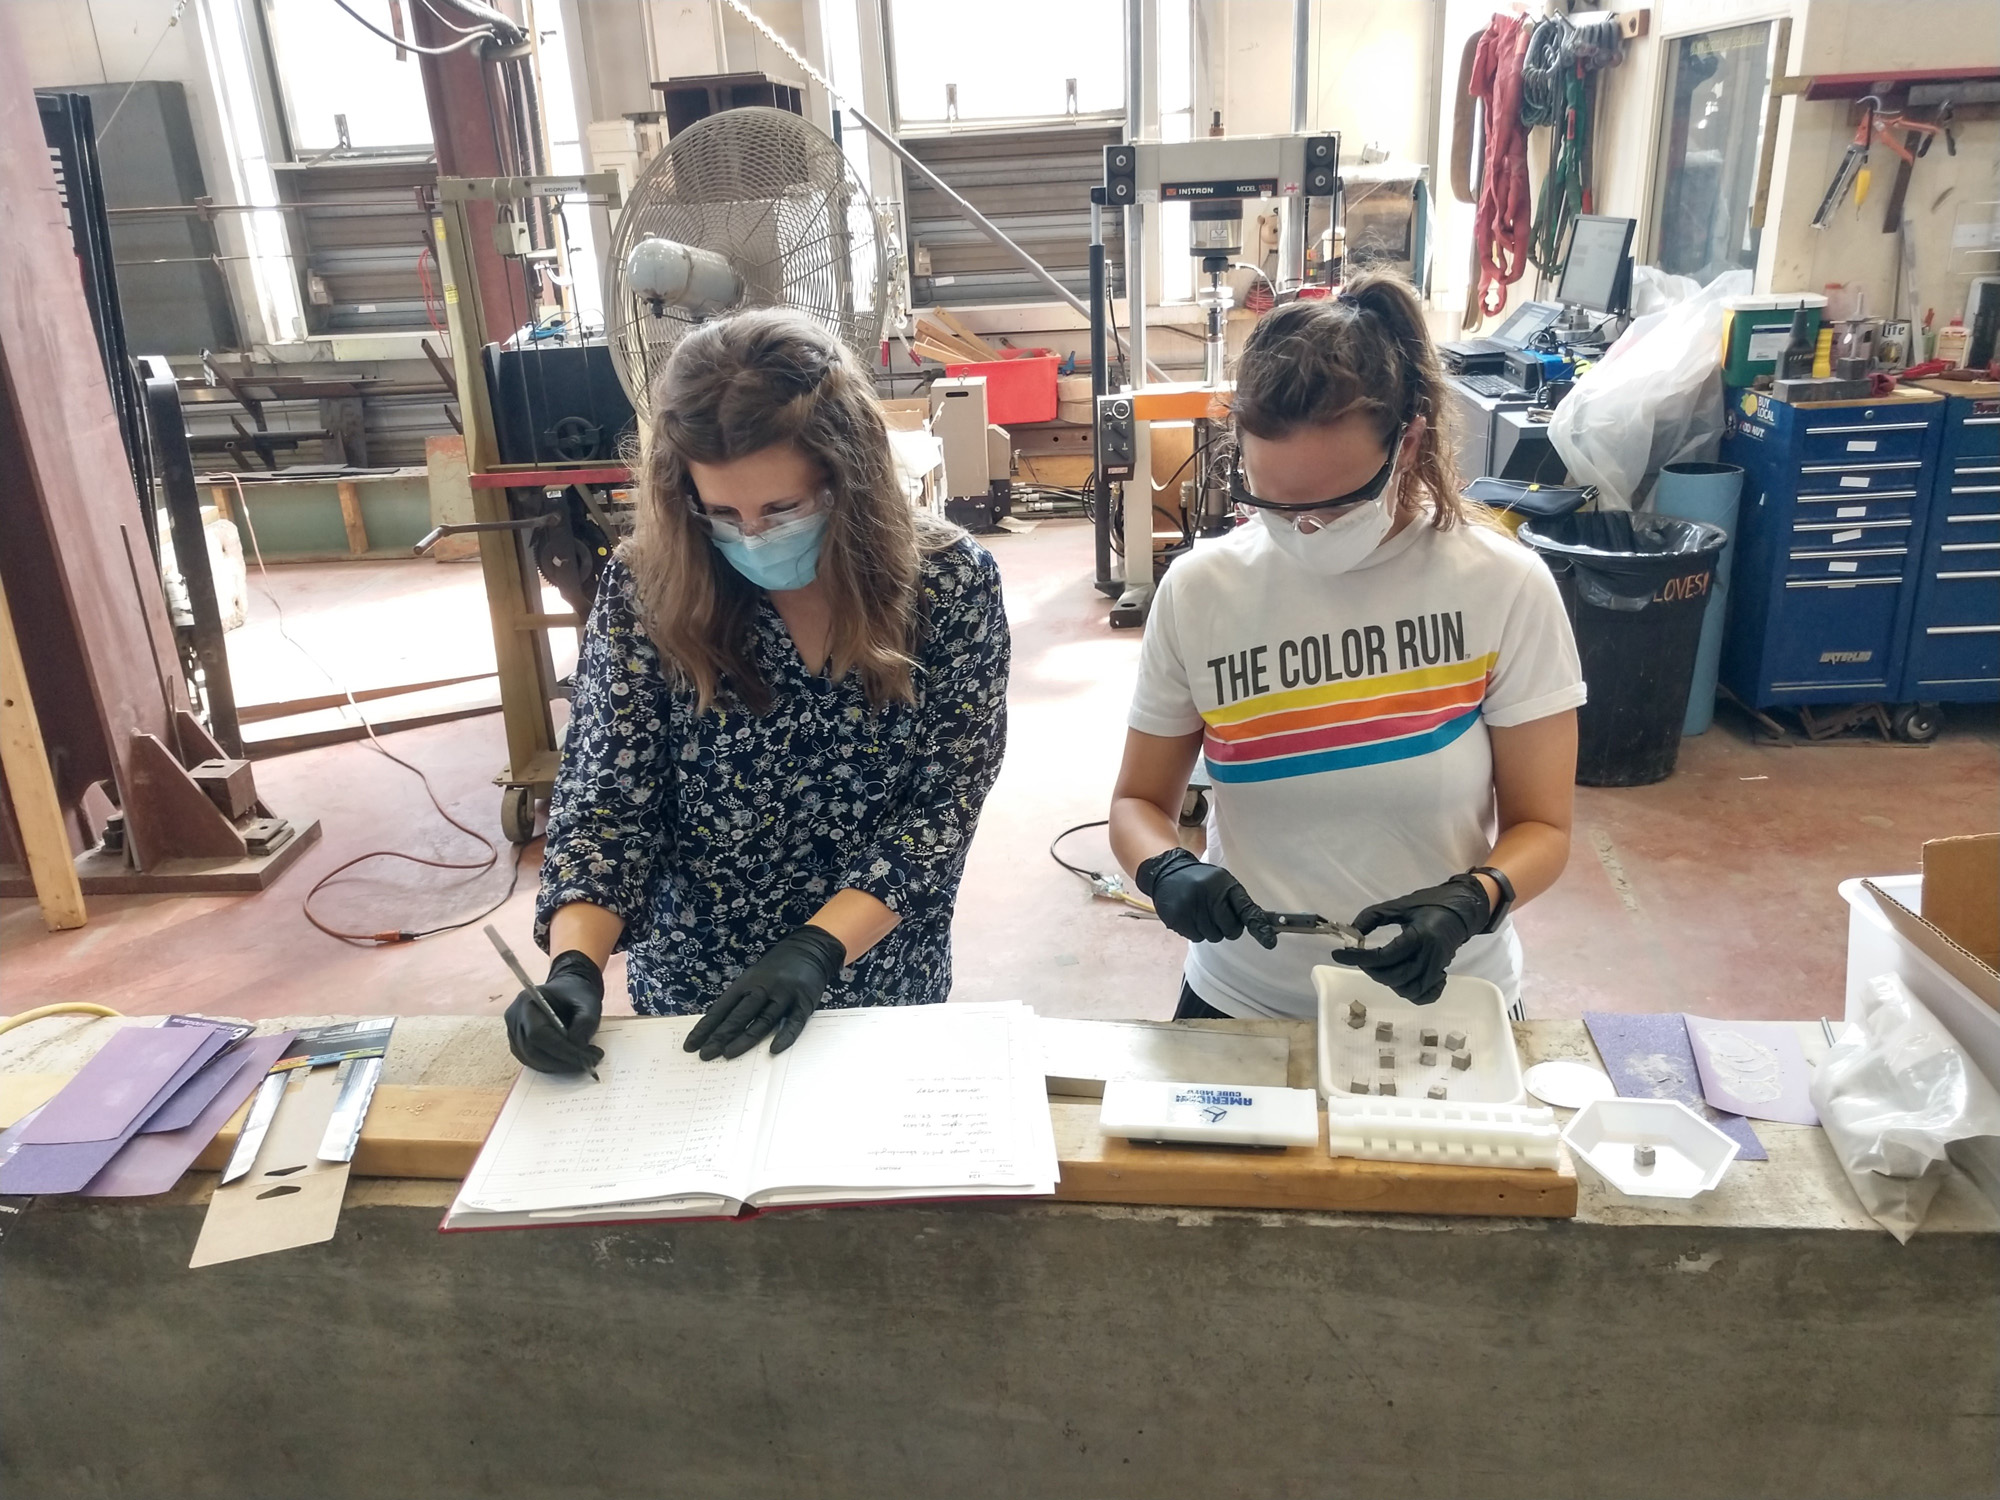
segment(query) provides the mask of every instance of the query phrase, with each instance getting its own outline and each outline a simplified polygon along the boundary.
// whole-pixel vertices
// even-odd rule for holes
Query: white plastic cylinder
[[[741,301],[745,284],[727,260],[717,253],[658,237],[646,237],[633,246],[626,259],[627,290],[638,297],[686,309],[699,317],[724,312]]]

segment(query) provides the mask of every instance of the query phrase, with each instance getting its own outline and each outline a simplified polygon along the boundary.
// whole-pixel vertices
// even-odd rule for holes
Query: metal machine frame
[[[1206,138],[1182,142],[1136,141],[1106,147],[1103,188],[1093,192],[1093,272],[1102,259],[1098,201],[1126,210],[1126,257],[1131,385],[1125,392],[1096,391],[1096,437],[1100,564],[1108,561],[1108,481],[1145,484],[1144,503],[1123,506],[1124,576],[1109,622],[1115,627],[1139,627],[1147,615],[1154,586],[1151,487],[1151,423],[1214,420],[1227,408],[1230,386],[1223,374],[1227,295],[1220,285],[1221,270],[1211,265],[1205,379],[1195,383],[1148,383],[1145,274],[1153,246],[1147,208],[1168,202],[1208,203],[1272,199],[1284,202],[1277,283],[1295,293],[1305,280],[1305,219],[1309,199],[1327,198],[1339,223],[1341,190],[1339,133]],[[1093,305],[1093,369],[1101,369],[1103,297]],[[1302,99],[1295,100],[1294,121],[1302,118]]]
[[[577,485],[591,487],[630,483],[629,468],[599,463],[502,464],[498,460],[497,433],[479,353],[490,340],[474,290],[472,243],[466,204],[477,201],[507,201],[582,192],[603,198],[606,208],[622,206],[617,174],[606,172],[582,176],[541,176],[510,178],[440,178],[432,224],[442,279],[475,517],[473,523],[438,527],[418,548],[424,551],[438,536],[467,531],[476,534],[493,635],[508,762],[494,780],[502,789],[501,825],[511,842],[525,842],[533,836],[536,804],[553,789],[560,753],[549,705],[559,692],[546,632],[556,628],[582,628],[580,616],[543,612],[537,566],[528,545],[531,532],[550,523],[550,516],[516,517],[509,503],[510,489]]]

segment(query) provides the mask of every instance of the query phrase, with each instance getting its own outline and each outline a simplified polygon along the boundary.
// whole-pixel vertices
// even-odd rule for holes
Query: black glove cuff
[[[788,935],[787,941],[809,952],[820,965],[824,982],[830,986],[838,977],[847,957],[844,944],[832,934],[812,924],[805,924]]]
[[[1472,917],[1469,935],[1479,935],[1490,931],[1494,916],[1494,909],[1483,884],[1472,873],[1459,873],[1450,877],[1446,884],[1463,888],[1469,892],[1476,904]]]
[[[584,979],[601,993],[603,985],[603,977],[601,967],[586,954],[579,950],[569,949],[555,956],[549,970],[548,979],[572,976]]]
[[[1161,877],[1188,864],[1197,864],[1201,861],[1190,851],[1183,847],[1175,847],[1141,862],[1135,870],[1135,882],[1141,894],[1151,899]]]

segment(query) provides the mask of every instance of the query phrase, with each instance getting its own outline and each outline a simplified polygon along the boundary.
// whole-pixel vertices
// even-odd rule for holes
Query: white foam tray
[[[1322,1097],[1361,1098],[1348,1089],[1354,1077],[1378,1080],[1376,1023],[1387,1020],[1395,1025],[1396,1081],[1398,1100],[1426,1102],[1430,1084],[1443,1080],[1448,1088],[1446,1104],[1521,1104],[1526,1102],[1521,1066],[1502,991],[1489,981],[1470,976],[1448,976],[1441,998],[1429,1005],[1412,1004],[1357,970],[1326,964],[1312,970],[1319,1003],[1318,1080]],[[1449,1054],[1440,1046],[1435,1067],[1420,1066],[1418,1034],[1425,1026],[1436,1026],[1441,1036],[1455,1030],[1465,1032],[1473,1060],[1471,1068],[1459,1072],[1450,1066]],[[1369,1007],[1368,1024],[1358,1030],[1347,1026],[1349,1001],[1358,998]]]

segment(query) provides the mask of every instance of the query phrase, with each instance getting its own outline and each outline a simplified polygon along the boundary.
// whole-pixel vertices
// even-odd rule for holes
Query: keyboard
[[[1466,387],[1481,396],[1491,398],[1523,397],[1528,394],[1506,377],[1489,374],[1474,374],[1455,377]]]

